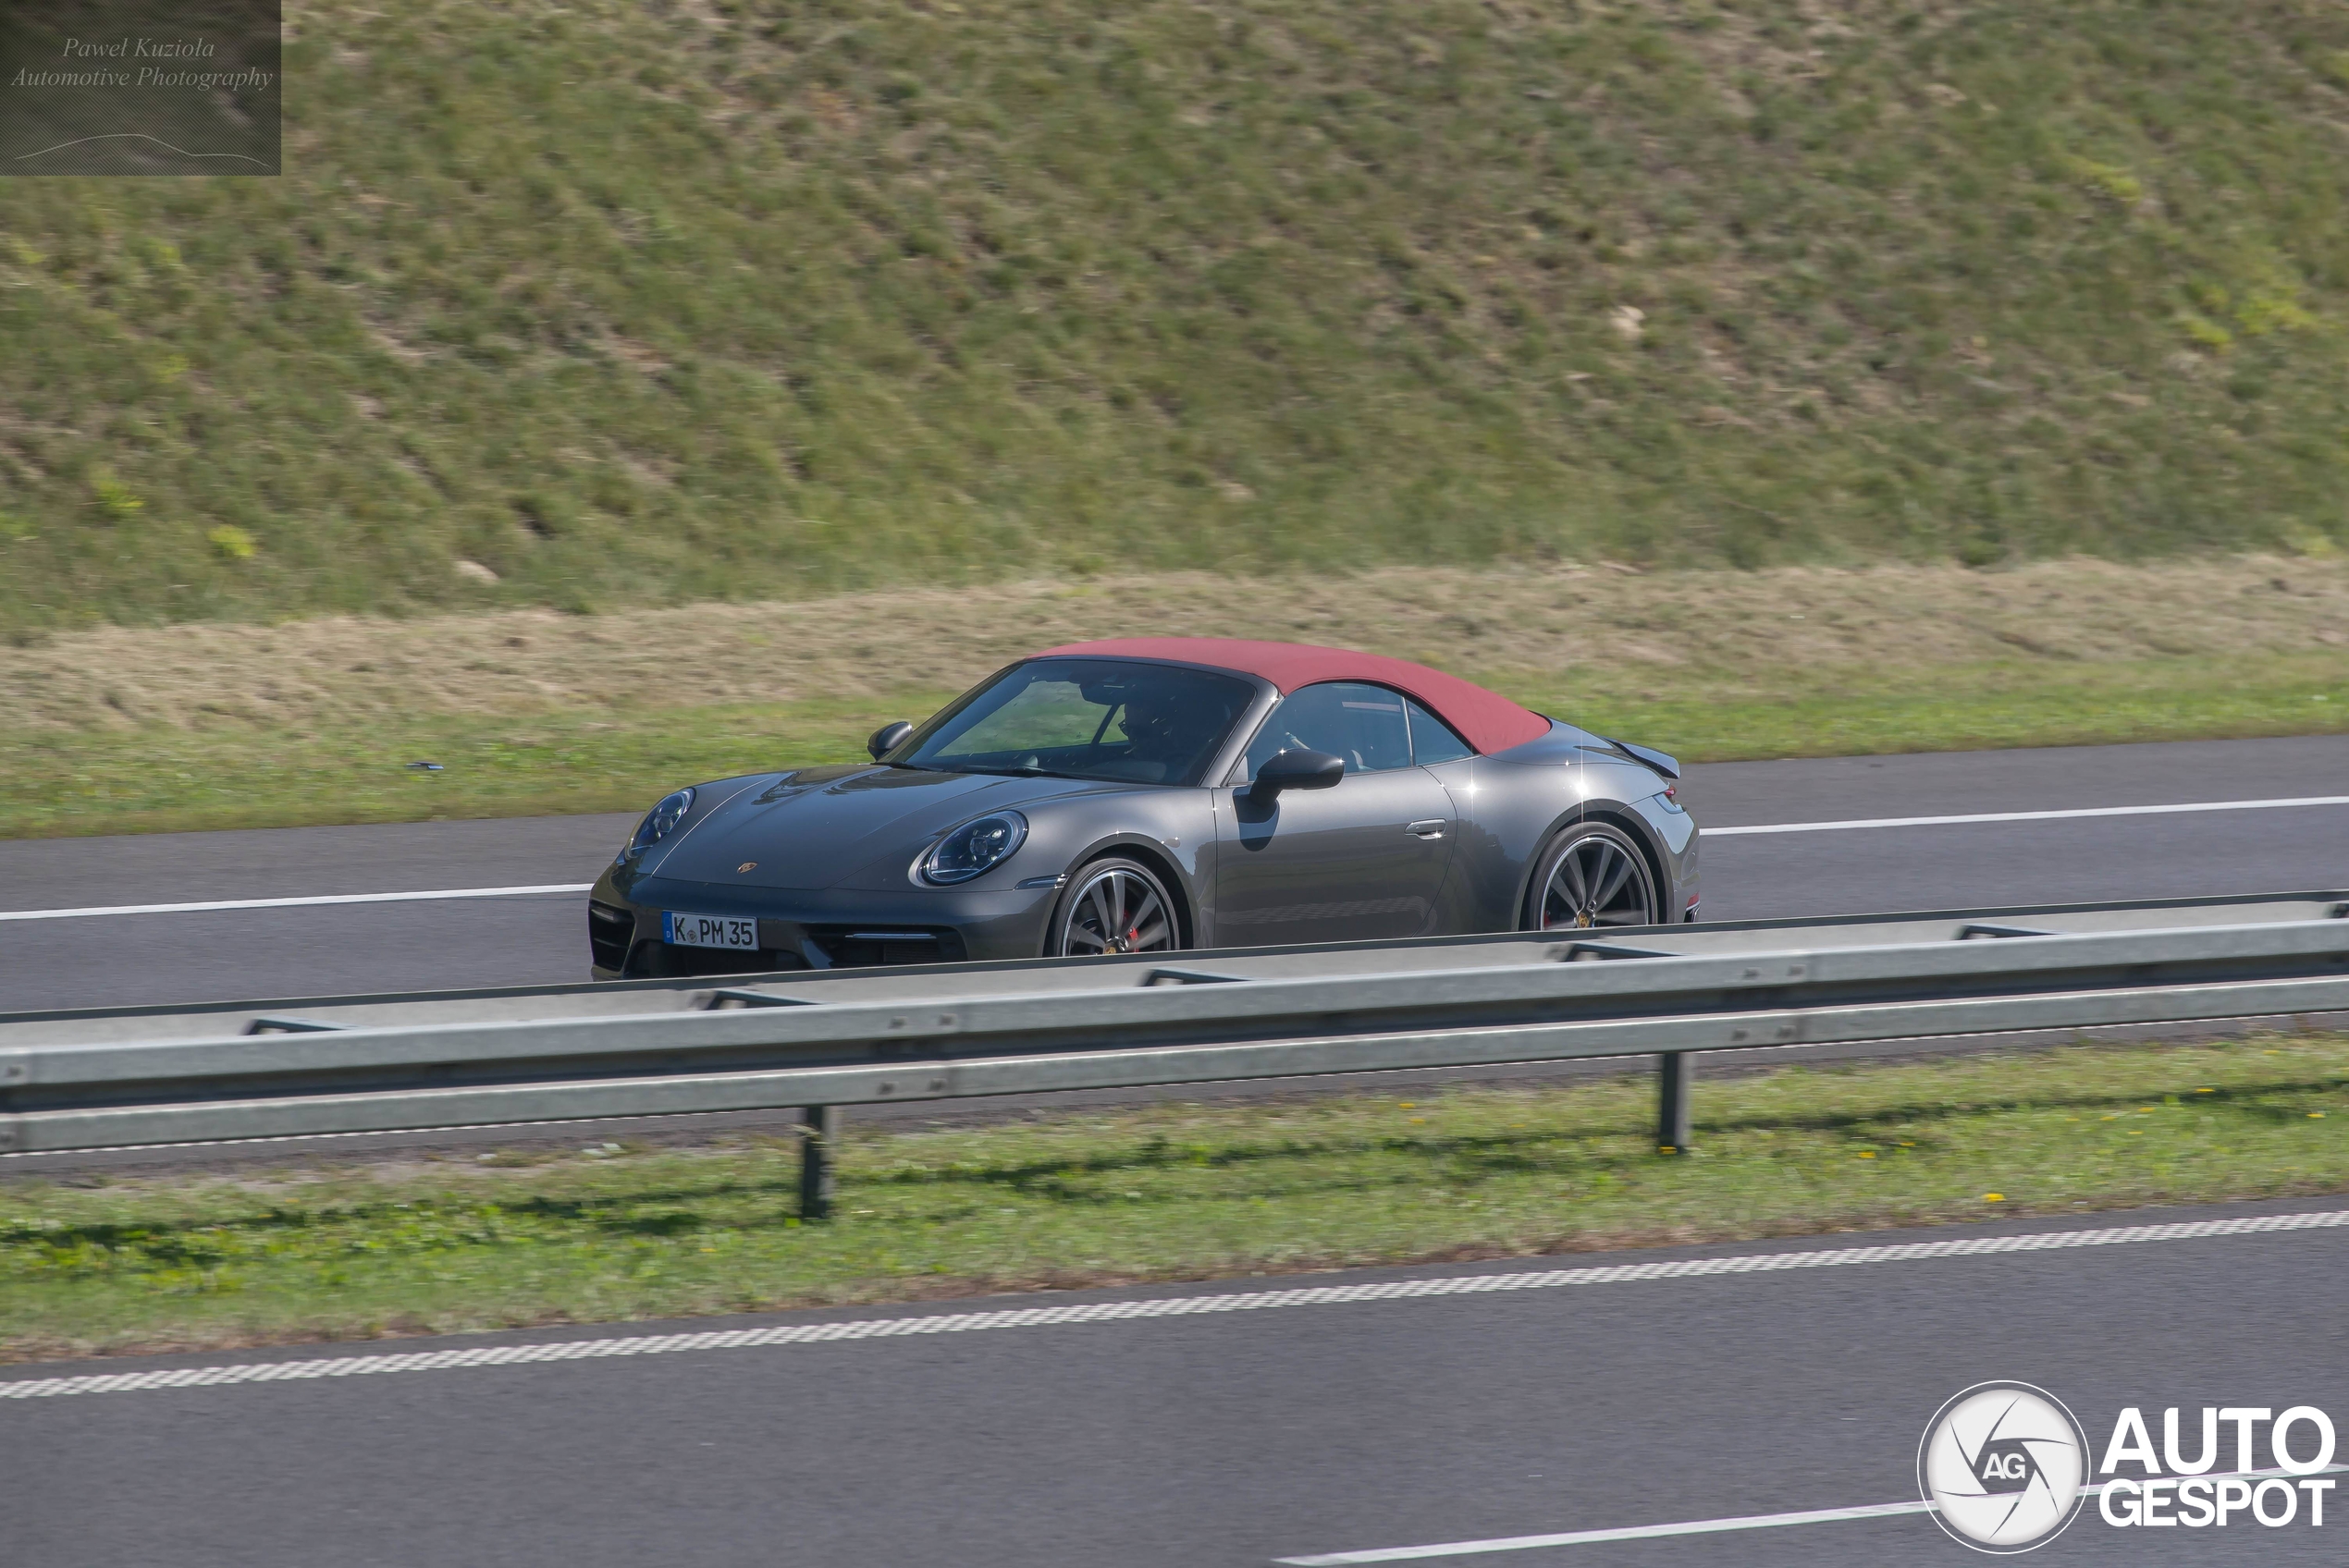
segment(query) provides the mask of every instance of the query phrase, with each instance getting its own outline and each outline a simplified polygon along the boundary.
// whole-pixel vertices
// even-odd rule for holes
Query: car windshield
[[[1234,677],[1182,667],[1109,660],[1048,659],[1018,665],[957,703],[884,759],[892,765],[946,771],[1048,774],[1076,778],[1194,785],[1256,694],[1250,683]]]

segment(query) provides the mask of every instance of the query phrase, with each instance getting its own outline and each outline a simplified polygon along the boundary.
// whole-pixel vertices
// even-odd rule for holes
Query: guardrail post
[[[839,1106],[820,1106],[803,1109],[802,1165],[800,1190],[800,1216],[804,1223],[830,1218],[835,1194],[835,1154],[841,1128],[842,1110]]]
[[[1676,1051],[1659,1054],[1657,1144],[1660,1154],[1676,1154],[1686,1151],[1691,1140],[1691,1115],[1695,1052]]]

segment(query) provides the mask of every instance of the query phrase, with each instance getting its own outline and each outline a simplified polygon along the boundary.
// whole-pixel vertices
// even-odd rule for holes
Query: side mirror
[[[867,743],[868,753],[877,761],[899,745],[913,733],[915,728],[910,722],[901,720],[887,724],[873,733]]]
[[[1310,750],[1297,749],[1280,752],[1261,766],[1250,792],[1256,803],[1270,806],[1282,791],[1294,789],[1317,790],[1336,786],[1345,776],[1346,765],[1339,756]]]

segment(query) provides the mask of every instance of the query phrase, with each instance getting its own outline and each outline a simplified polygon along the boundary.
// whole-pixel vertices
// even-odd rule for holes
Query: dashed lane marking
[[[1481,1555],[1510,1551],[1888,1517],[1933,1512],[1933,1503],[1918,1501],[1621,1527],[1595,1529],[1299,1556],[1273,1560],[1279,1568],[1355,1568],[1359,1565]],[[2280,1469],[2233,1471],[2194,1477],[2208,1481],[2299,1477]],[[2329,1476],[2349,1471],[2349,1465],[2331,1464],[2306,1475]],[[2107,1489],[2102,1483],[2082,1488],[2092,1497]]]
[[[23,911],[0,911],[0,922],[70,919],[238,911],[334,905],[475,900],[556,894],[577,894],[590,891],[594,884],[563,884],[294,897]]]
[[[1869,819],[1853,819],[1769,825],[1701,827],[1702,837],[1709,838],[1877,829],[2236,811],[2307,808],[2349,805],[2349,795],[2281,799],[2213,802]]]
[[[1705,838],[1717,838],[2196,813],[2323,807],[2349,805],[2349,795],[2220,802],[1737,826],[1702,829]],[[593,884],[565,884],[330,895],[0,912],[0,922],[12,922],[222,912],[314,906],[470,900],[587,892]]]

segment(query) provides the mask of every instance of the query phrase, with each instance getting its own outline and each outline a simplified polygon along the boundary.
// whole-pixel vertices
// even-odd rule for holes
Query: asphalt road
[[[1924,827],[1715,839],[1705,848],[1705,917],[1721,919],[2245,892],[2349,885],[2349,807]],[[577,894],[469,900],[342,904],[0,923],[0,1011],[574,981],[585,977],[585,937]],[[0,842],[0,912],[590,882],[633,823],[627,815]],[[1692,768],[1683,794],[1706,827],[2349,794],[2349,736],[1728,765]]]
[[[35,1564],[331,1568],[434,1563],[568,1568],[805,1563],[871,1568],[1248,1568],[1295,1557],[1912,1501],[1918,1439],[1943,1400],[1982,1379],[2023,1379],[2054,1391],[2083,1422],[2095,1464],[2123,1405],[2146,1409],[2158,1445],[2164,1407],[2233,1406],[2317,1406],[2349,1423],[2349,1367],[2338,1305],[2349,1227],[1240,1310],[1216,1307],[1231,1292],[1885,1244],[1934,1232],[1052,1296],[1051,1305],[1191,1298],[1183,1315],[510,1365],[0,1401],[0,1474],[7,1476],[7,1560]],[[1978,1561],[1915,1514],[1440,1558],[1517,1568],[1721,1563],[1810,1568]],[[2279,1565],[2342,1562],[2349,1505],[2336,1489],[2324,1522],[2124,1532],[2087,1510],[2035,1562]],[[398,1343],[361,1349],[397,1352],[874,1319],[1038,1305],[1027,1299]],[[1962,1235],[2073,1230],[2321,1208],[2308,1202],[1969,1228]],[[105,1373],[352,1354],[350,1346],[104,1365]],[[9,1380],[91,1371],[87,1365],[9,1370]]]

